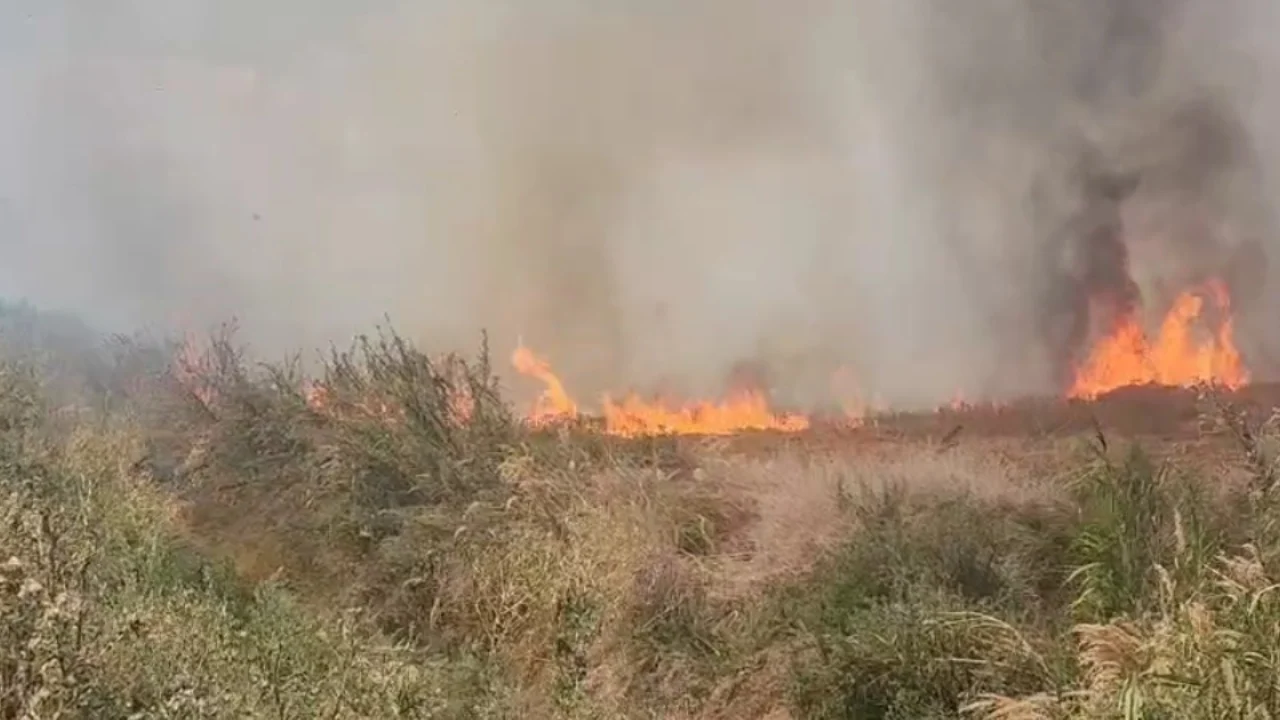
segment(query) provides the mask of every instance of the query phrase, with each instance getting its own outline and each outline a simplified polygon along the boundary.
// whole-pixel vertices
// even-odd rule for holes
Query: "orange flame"
[[[304,387],[304,398],[307,406],[312,410],[316,412],[323,412],[328,409],[330,402],[330,392],[328,387],[318,382],[310,381]]]
[[[562,383],[552,370],[549,363],[521,344],[515,351],[512,357],[513,366],[520,373],[538,380],[543,384],[545,389],[536,401],[530,413],[529,420],[537,425],[575,417],[578,413],[577,405],[565,390]]]
[[[674,408],[658,403],[647,402],[635,394],[630,394],[617,403],[605,397],[602,405],[608,433],[625,436],[640,436],[662,434],[726,435],[749,430],[774,430],[788,432],[804,430],[810,425],[807,417],[793,414],[775,415],[770,409],[766,398],[759,391],[745,390],[736,393],[720,403],[698,402]]]
[[[405,410],[396,403],[370,396],[354,401],[336,401],[333,389],[322,382],[313,380],[305,383],[302,390],[305,404],[312,412],[333,417],[341,416],[348,418],[358,417],[392,423],[403,421],[405,417]],[[464,386],[454,388],[448,399],[448,421],[455,426],[463,426],[470,422],[475,410],[475,401],[469,390]]]
[[[773,430],[792,432],[805,429],[810,425],[807,417],[789,414],[778,415],[772,412],[764,395],[757,390],[743,390],[735,393],[722,403],[698,402],[673,407],[660,401],[647,401],[633,393],[617,401],[604,397],[602,404],[606,433],[629,437],[671,434],[725,435],[748,430]],[[520,345],[512,357],[513,366],[519,373],[539,380],[545,389],[530,411],[529,420],[536,425],[578,417],[578,407],[546,360]]]
[[[1190,386],[1202,383],[1212,383],[1234,388],[1244,385],[1249,378],[1234,341],[1234,331],[1230,315],[1230,302],[1225,287],[1215,281],[1201,291],[1185,292],[1178,297],[1164,319],[1154,342],[1150,341],[1134,316],[1123,317],[1112,333],[1098,344],[1079,371],[1069,395],[1076,398],[1093,398],[1121,387],[1152,384],[1168,386]],[[1210,337],[1197,339],[1196,333],[1207,295],[1223,316]]]
[[[395,423],[403,421],[405,414],[403,408],[391,402],[370,396],[354,401],[336,396],[332,388],[320,381],[310,381],[304,386],[303,393],[307,407],[313,412],[331,417],[371,419],[382,422]]]

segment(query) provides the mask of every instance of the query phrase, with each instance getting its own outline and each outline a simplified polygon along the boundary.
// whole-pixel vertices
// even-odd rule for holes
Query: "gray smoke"
[[[1255,372],[1269,372],[1279,332],[1261,317],[1280,289],[1262,260],[1276,252],[1275,219],[1266,202],[1280,182],[1280,95],[1273,86],[1280,59],[1267,41],[1280,26],[1271,2],[948,0],[617,0],[465,0],[251,3],[246,0],[7,0],[0,16],[0,293],[79,312],[102,325],[203,328],[235,315],[251,344],[267,354],[341,341],[390,315],[397,328],[429,348],[471,347],[484,328],[503,355],[520,339],[549,356],[579,397],[631,387],[714,393],[741,362],[755,363],[795,403],[827,400],[834,368],[849,367],[867,392],[897,405],[1054,390],[1099,323],[1086,298],[1107,295],[1156,316],[1178,291],[1210,274],[1228,278],[1242,313],[1240,332]]]

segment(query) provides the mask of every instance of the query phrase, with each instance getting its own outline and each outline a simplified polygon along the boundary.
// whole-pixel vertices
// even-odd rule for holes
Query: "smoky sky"
[[[428,349],[470,349],[485,329],[500,356],[520,340],[545,353],[581,397],[632,387],[711,393],[745,360],[760,363],[797,404],[820,403],[835,367],[849,368],[869,394],[898,404],[1054,390],[1063,366],[1097,324],[1081,301],[1117,264],[1143,312],[1156,317],[1178,291],[1212,273],[1238,286],[1239,333],[1254,367],[1266,367],[1279,334],[1264,318],[1278,291],[1264,260],[1276,246],[1271,207],[1280,169],[1280,97],[1273,86],[1280,60],[1268,44],[1280,21],[1270,2],[946,0],[636,0],[222,1],[202,0],[10,0],[0,5],[0,294],[77,312],[101,326],[203,328],[235,316],[247,341],[265,355],[341,342],[389,316],[397,329]]]

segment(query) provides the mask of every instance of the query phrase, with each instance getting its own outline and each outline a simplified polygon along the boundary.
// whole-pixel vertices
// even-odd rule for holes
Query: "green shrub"
[[[806,584],[788,591],[781,607],[811,649],[797,666],[793,698],[805,718],[951,718],[968,700],[983,693],[1009,693],[1067,682],[1073,670],[1068,659],[1055,650],[1052,614],[1061,608],[1047,607],[1035,590],[1061,573],[1045,556],[1056,541],[1042,532],[1060,521],[1055,509],[1011,511],[963,494],[919,498],[893,487],[852,502],[858,530],[822,562]],[[1034,531],[1028,519],[1040,520]]]

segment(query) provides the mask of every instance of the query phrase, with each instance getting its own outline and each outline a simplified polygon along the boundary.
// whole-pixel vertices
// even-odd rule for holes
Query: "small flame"
[[[520,373],[538,380],[544,385],[544,389],[531,410],[529,420],[535,424],[542,424],[576,417],[578,413],[577,405],[565,390],[562,383],[552,370],[548,361],[538,356],[521,344],[517,348],[512,357],[513,366]]]
[[[308,382],[304,388],[304,396],[307,406],[312,410],[316,412],[324,412],[328,407],[330,403],[330,392],[328,387],[318,382]]]
[[[722,402],[699,402],[673,406],[660,400],[648,401],[633,393],[615,401],[607,397],[602,402],[606,433],[628,437],[671,434],[725,435],[748,430],[777,430],[787,432],[803,430],[809,426],[808,418],[800,415],[787,414],[779,415],[772,412],[763,393],[749,389],[738,391]],[[535,425],[572,419],[578,416],[578,406],[567,392],[547,361],[520,344],[511,359],[517,372],[542,382],[544,390],[530,411],[529,421]]]
[[[449,398],[450,421],[454,424],[460,426],[470,423],[475,413],[476,407],[476,401],[469,388],[461,386]]]
[[[874,403],[868,400],[864,393],[856,375],[849,366],[840,366],[833,374],[830,381],[831,393],[843,412],[845,424],[852,426],[860,426],[865,422],[872,412]]]
[[[1138,321],[1131,315],[1122,318],[1113,331],[1097,345],[1079,371],[1069,395],[1076,398],[1093,398],[1121,387],[1151,384],[1170,386],[1191,386],[1202,383],[1212,383],[1235,389],[1243,385],[1250,379],[1235,344],[1229,296],[1224,286],[1214,281],[1201,291],[1190,291],[1179,296],[1165,317],[1153,343],[1149,340]],[[1196,331],[1207,296],[1217,308],[1222,317],[1210,337],[1197,340]]]
[[[205,351],[193,335],[187,333],[177,351],[173,365],[174,376],[178,383],[207,408],[212,408],[217,400],[215,389],[208,380],[209,368],[209,361]]]
[[[395,403],[371,396],[361,398],[355,401],[336,394],[330,386],[318,381],[311,381],[304,386],[303,393],[307,407],[313,412],[334,418],[372,420],[392,424],[403,422],[405,415],[404,409]]]

